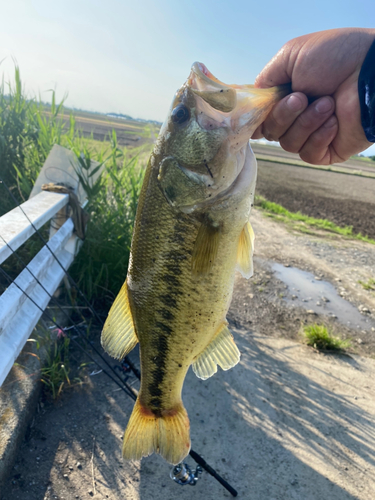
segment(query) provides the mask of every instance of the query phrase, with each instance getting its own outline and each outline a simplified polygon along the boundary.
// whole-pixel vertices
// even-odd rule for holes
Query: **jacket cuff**
[[[359,75],[358,84],[358,89],[361,113],[361,121],[366,137],[369,142],[375,142],[375,39],[368,52],[364,61]]]

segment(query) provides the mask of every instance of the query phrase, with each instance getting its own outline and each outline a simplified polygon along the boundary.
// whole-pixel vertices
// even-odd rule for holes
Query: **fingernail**
[[[294,112],[298,112],[299,111],[303,108],[303,103],[299,97],[295,95],[290,95],[286,102],[286,106],[288,107],[290,111]]]
[[[331,116],[324,124],[323,126],[326,128],[330,128],[336,125],[337,124],[337,120],[335,116]]]
[[[323,114],[329,112],[332,108],[333,105],[331,99],[324,97],[317,102],[315,106],[315,109],[318,113]]]

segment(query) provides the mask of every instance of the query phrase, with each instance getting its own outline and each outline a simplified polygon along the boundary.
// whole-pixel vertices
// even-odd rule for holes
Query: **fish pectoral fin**
[[[220,234],[220,228],[210,224],[202,223],[199,229],[193,250],[192,261],[192,270],[194,275],[198,275],[207,274],[211,269],[216,258],[219,246]]]
[[[111,356],[117,359],[122,359],[135,347],[138,342],[134,327],[132,315],[130,308],[127,284],[125,281],[110,310],[102,331],[101,338],[101,344],[105,351]]]
[[[225,324],[211,342],[199,356],[195,360],[192,365],[193,370],[196,376],[204,380],[214,375],[217,371],[217,364],[224,370],[227,370],[235,366],[240,361],[240,353],[226,324]]]
[[[240,235],[238,248],[237,253],[237,265],[236,269],[241,273],[244,278],[249,279],[253,274],[253,262],[254,242],[255,236],[251,224],[247,222],[242,231]]]

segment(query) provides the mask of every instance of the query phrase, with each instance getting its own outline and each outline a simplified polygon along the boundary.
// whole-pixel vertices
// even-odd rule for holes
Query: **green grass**
[[[64,110],[64,101],[56,103],[54,91],[51,95],[51,103],[48,105],[40,100],[26,96],[21,80],[19,68],[15,67],[14,82],[0,85],[0,174],[20,203],[27,199],[42,166],[54,144],[61,145],[75,152],[80,164],[79,175],[88,195],[89,202],[86,209],[91,215],[85,241],[71,268],[70,272],[88,298],[105,314],[116,296],[126,276],[135,214],[146,165],[152,147],[151,143],[132,149],[123,148],[118,145],[115,131],[110,132],[108,141],[103,142],[83,137],[75,118],[71,111],[67,116]],[[14,207],[14,201],[6,194],[6,190],[0,185],[0,216]],[[94,184],[90,173],[91,159],[105,164],[104,171]],[[153,138],[158,129],[152,124],[145,124],[134,121],[131,125],[141,130],[143,135]],[[38,240],[34,246],[30,244],[21,250],[23,260],[28,261],[39,249]],[[103,119],[98,115],[80,113],[94,119]],[[72,291],[72,300],[80,303]],[[14,267],[14,262],[9,259],[9,266]]]
[[[371,278],[369,278],[367,282],[364,282],[360,280],[359,279],[358,283],[361,284],[364,289],[370,291],[375,291],[375,279]]]
[[[294,223],[293,228],[306,233],[306,226],[342,235],[353,239],[357,239],[368,243],[375,244],[375,240],[361,234],[354,234],[351,226],[340,227],[326,219],[317,219],[303,214],[299,212],[294,213],[289,211],[282,206],[273,202],[267,200],[261,196],[256,196],[255,205],[259,207],[269,216],[284,222]]]
[[[41,379],[47,389],[51,392],[53,399],[56,399],[60,394],[65,384],[72,385],[69,376],[69,339],[66,337],[61,340],[62,341],[56,340],[52,349],[47,355],[47,358],[44,365],[41,369]]]
[[[307,345],[311,346],[318,350],[326,350],[337,351],[344,350],[352,346],[350,340],[343,340],[333,336],[325,325],[312,324],[304,326],[302,330],[302,334]]]
[[[370,157],[364,156],[355,155],[350,157],[354,160],[359,160],[365,162],[369,164],[368,166],[372,166],[375,167],[375,156],[368,156]]]
[[[89,203],[87,209],[91,216],[85,241],[71,268],[71,273],[90,301],[94,302],[96,308],[107,311],[121,287],[126,277],[133,229],[139,195],[145,171],[145,164],[146,154],[141,161],[140,154],[129,158],[129,152],[118,148],[116,144],[116,137],[113,133],[113,141],[111,149],[111,154],[106,163],[104,172],[94,185],[90,186],[90,179],[81,178],[83,183],[89,195]]]

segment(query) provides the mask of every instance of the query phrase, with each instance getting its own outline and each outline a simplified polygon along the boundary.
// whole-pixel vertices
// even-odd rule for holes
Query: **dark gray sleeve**
[[[361,122],[367,138],[368,142],[375,142],[375,40],[371,46],[362,65],[358,81],[358,88],[361,113]]]

